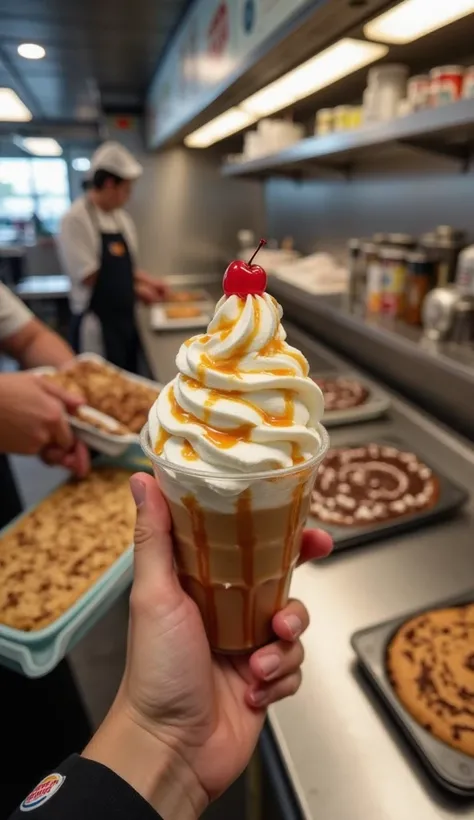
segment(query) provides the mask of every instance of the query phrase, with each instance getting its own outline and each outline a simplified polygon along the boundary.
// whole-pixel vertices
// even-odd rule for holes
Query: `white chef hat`
[[[135,180],[144,172],[142,167],[127,148],[115,141],[105,141],[94,153],[91,160],[91,167],[88,176],[89,178],[93,177],[94,173],[99,170],[107,171],[125,180]]]

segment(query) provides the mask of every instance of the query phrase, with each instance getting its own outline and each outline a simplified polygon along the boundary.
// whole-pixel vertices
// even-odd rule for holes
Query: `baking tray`
[[[170,281],[171,290],[175,293],[185,292],[193,297],[186,301],[168,300],[164,303],[166,306],[171,305],[175,306],[179,304],[183,305],[193,303],[204,303],[212,308],[215,304],[216,300],[209,292],[204,289],[200,288],[173,287]]]
[[[417,528],[454,513],[458,509],[468,500],[469,494],[441,472],[421,450],[394,436],[389,438],[375,437],[367,441],[361,440],[341,446],[345,448],[360,446],[365,446],[372,443],[395,447],[403,451],[414,452],[436,475],[439,481],[439,497],[435,505],[428,509],[408,514],[392,520],[368,525],[343,527],[322,521],[311,514],[308,520],[310,524],[322,527],[332,535],[334,542],[334,552],[358,546],[403,532]]]
[[[322,421],[327,428],[376,419],[384,414],[390,408],[390,399],[384,392],[362,377],[352,371],[340,371],[328,370],[320,371],[316,370],[310,372],[310,377],[314,379],[321,378],[346,378],[356,380],[362,384],[369,392],[367,400],[361,405],[351,408],[343,410],[338,410],[325,413]]]
[[[40,630],[29,632],[16,629],[0,624],[0,664],[31,678],[41,677],[49,673],[60,661],[101,618],[131,583],[133,572],[133,545],[131,545],[86,592],[65,612],[54,622]],[[138,455],[128,454],[120,459],[100,458],[94,463],[98,466],[115,466],[129,469],[131,474],[134,470],[152,472],[151,464]],[[37,507],[43,499],[31,507],[15,519],[0,532],[0,538],[23,517]]]
[[[213,305],[204,303],[196,305],[201,308],[201,313],[197,316],[188,318],[174,319],[168,318],[165,313],[165,305],[153,305],[150,310],[150,325],[152,330],[159,331],[185,330],[194,328],[207,327],[213,315]],[[177,307],[179,303],[170,303],[168,307]]]
[[[106,433],[83,420],[73,416],[68,416],[69,422],[81,440],[90,447],[98,452],[111,457],[119,457],[132,445],[139,445],[139,434],[130,433],[125,435],[119,435],[112,432]],[[139,384],[143,384],[154,389],[159,393],[162,388],[160,383],[118,368],[96,353],[84,353],[77,356],[77,360],[93,361],[104,365],[123,374],[129,380]],[[117,423],[113,418],[85,405],[85,408],[89,414],[106,423],[113,429],[113,425]],[[38,367],[34,372],[41,374],[45,374],[57,372],[57,368],[49,367]]]
[[[434,737],[427,731],[407,712],[397,696],[390,682],[386,669],[386,652],[388,644],[398,629],[408,620],[428,610],[466,604],[474,601],[474,589],[459,596],[445,600],[398,618],[356,632],[351,639],[351,644],[366,675],[414,747],[428,770],[442,786],[459,795],[474,797],[474,758],[454,749]]]

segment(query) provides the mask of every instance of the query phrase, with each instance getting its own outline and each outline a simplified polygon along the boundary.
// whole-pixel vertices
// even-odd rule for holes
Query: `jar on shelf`
[[[367,276],[366,259],[363,250],[364,243],[359,239],[355,238],[348,241],[348,266],[349,274],[347,296],[347,307],[350,312],[355,313],[363,313],[365,308],[365,299],[367,287]]]
[[[436,268],[435,279],[435,287],[443,287],[453,282],[455,278],[459,255],[465,245],[465,234],[461,231],[448,226],[439,226],[435,231],[422,235],[420,239],[420,245],[422,250],[426,252],[434,263]]]
[[[435,286],[436,274],[436,265],[427,253],[419,251],[411,253],[407,256],[407,273],[405,295],[405,303],[403,315],[404,320],[409,324],[414,325],[422,325],[422,310],[424,301],[429,291]]]
[[[466,68],[464,75],[462,93],[462,97],[466,99],[470,99],[474,98],[474,66],[470,66]]]
[[[435,108],[457,100],[461,98],[463,87],[464,67],[457,65],[450,65],[433,68],[430,73],[430,92],[431,106]]]
[[[322,136],[329,134],[333,131],[334,121],[334,108],[323,108],[316,113],[315,124],[315,135]]]
[[[397,318],[403,314],[404,306],[404,296],[405,290],[407,269],[406,260],[406,250],[395,247],[386,247],[381,249],[380,254],[382,272],[382,283],[381,312],[385,315]]]
[[[352,110],[352,106],[348,105],[341,105],[333,109],[333,128],[335,132],[350,130],[352,127],[351,122]]]
[[[417,239],[411,235],[403,233],[391,233],[387,235],[386,244],[395,248],[399,248],[403,249],[407,251],[415,248],[417,244]]]
[[[368,314],[379,314],[381,311],[383,287],[383,271],[381,263],[379,247],[373,243],[363,243],[362,248],[365,260],[367,281],[366,290],[366,309]]]
[[[409,103],[411,112],[425,109],[430,107],[431,82],[429,74],[413,75],[408,81],[407,88],[407,99]]]

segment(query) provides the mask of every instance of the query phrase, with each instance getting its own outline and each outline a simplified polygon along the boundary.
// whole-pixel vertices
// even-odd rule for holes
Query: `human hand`
[[[88,456],[76,440],[67,420],[66,411],[74,412],[84,401],[68,393],[60,387],[31,372],[12,373],[0,374],[0,451],[7,453],[32,454],[45,454],[47,463],[62,464],[80,474],[87,470]]]
[[[248,763],[263,725],[266,706],[296,692],[300,684],[303,653],[300,637],[308,625],[308,614],[300,602],[292,601],[272,619],[277,640],[249,656],[212,656],[197,607],[181,588],[174,569],[169,511],[152,477],[140,473],[131,480],[138,511],[135,538],[135,578],[132,590],[128,656],[124,678],[113,710],[84,754],[107,765],[130,783],[168,820],[194,818],[236,778]],[[325,557],[331,550],[331,537],[320,531],[308,531],[303,538],[301,560]]]
[[[168,298],[171,290],[165,281],[161,278],[152,276],[144,270],[137,270],[135,273],[135,292],[138,297],[147,304],[164,301]]]

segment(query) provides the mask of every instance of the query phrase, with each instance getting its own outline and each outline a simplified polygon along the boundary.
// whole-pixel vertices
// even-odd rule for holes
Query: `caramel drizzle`
[[[220,449],[230,449],[240,442],[249,443],[252,439],[252,435],[255,425],[249,424],[244,424],[225,431],[220,431],[208,426],[207,421],[202,421],[192,414],[182,409],[177,400],[173,389],[169,390],[170,411],[174,418],[181,424],[194,424],[204,431],[203,437]],[[263,424],[272,427],[292,427],[294,415],[293,392],[288,390],[285,394],[285,415],[281,417],[274,416],[261,409],[256,408],[239,395],[232,392],[223,397],[218,391],[210,391],[210,395],[205,404],[205,413],[209,413],[212,406],[219,400],[229,396],[235,401],[253,409],[260,415]],[[165,444],[171,435],[162,428],[154,449],[157,455],[161,455]],[[182,450],[183,458],[189,461],[197,460],[198,456],[190,443],[186,440]],[[297,444],[292,443],[292,452],[293,464],[299,464],[305,460]],[[199,389],[200,385],[187,377],[183,377],[187,384],[194,389]]]
[[[171,434],[168,433],[164,428],[160,428],[160,432],[157,441],[155,442],[154,451],[157,455],[161,455],[163,451],[165,445],[167,441],[171,438]]]
[[[254,584],[254,557],[256,545],[251,504],[251,493],[249,488],[238,497],[236,512],[236,526],[237,544],[241,552],[242,576],[244,584],[243,593],[243,646],[253,646],[256,642],[255,631],[255,607]]]
[[[199,457],[189,441],[185,439],[181,452],[181,454],[184,459],[188,461],[196,461]]]
[[[282,573],[278,588],[276,602],[276,611],[279,611],[285,604],[285,588],[288,574],[290,570],[292,561],[295,542],[298,532],[300,522],[300,518],[306,480],[301,477],[300,482],[293,492],[292,504],[286,532],[283,552]]]
[[[203,589],[205,597],[205,611],[204,616],[209,639],[211,645],[218,645],[218,621],[213,588],[211,584],[210,561],[210,550],[206,530],[204,514],[199,504],[191,494],[182,498],[182,502],[190,517],[192,533],[197,556],[199,581]]]

